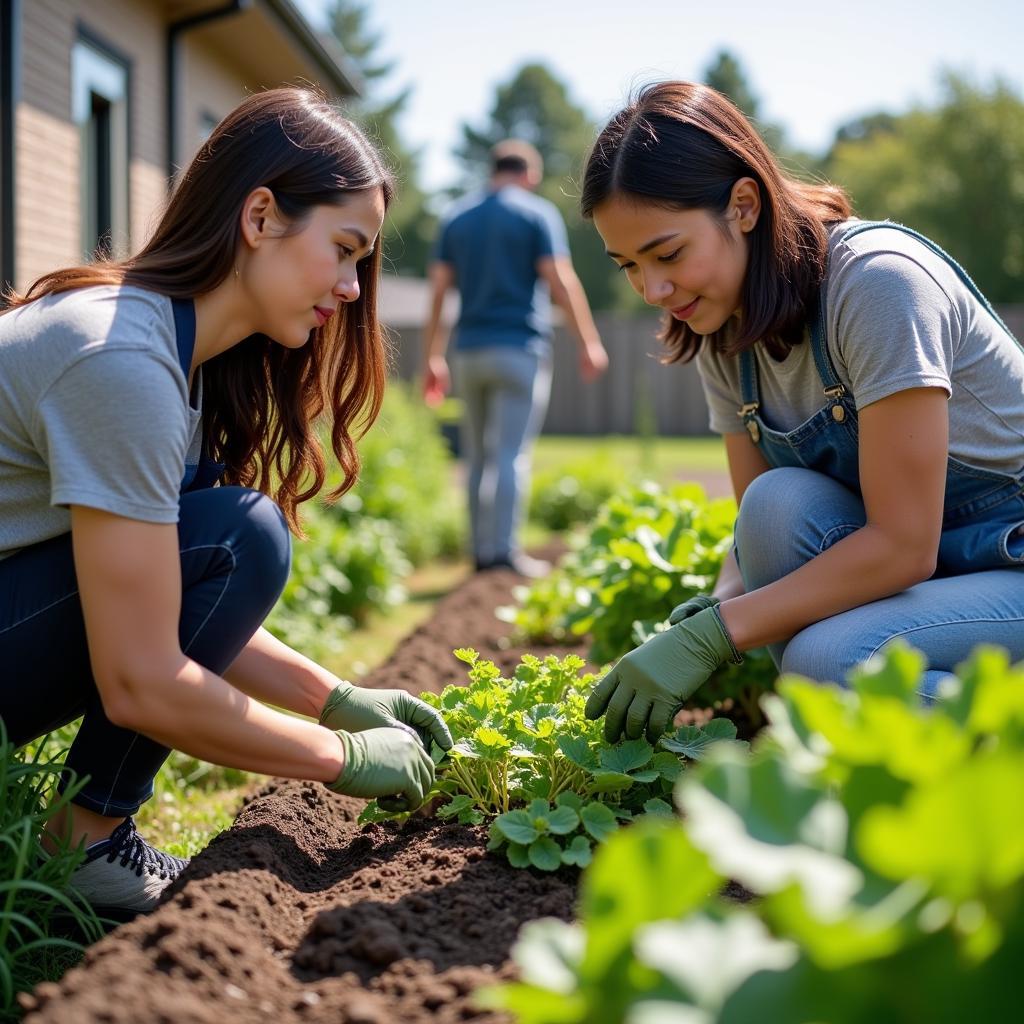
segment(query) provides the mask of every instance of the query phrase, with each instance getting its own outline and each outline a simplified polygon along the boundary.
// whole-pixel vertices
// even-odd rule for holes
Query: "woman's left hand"
[[[384,727],[398,727],[415,733],[429,752],[431,739],[445,750],[450,749],[453,743],[450,733],[441,715],[432,707],[403,690],[397,689],[378,690],[358,687],[343,681],[329,694],[319,718],[320,724],[332,730],[355,732]]]
[[[639,647],[625,655],[597,684],[587,700],[585,711],[586,717],[593,720],[605,715],[604,736],[609,743],[616,743],[620,738],[637,739],[645,734],[652,745],[667,730],[680,707],[723,662],[741,660],[716,608],[712,606],[699,611],[649,639]]]

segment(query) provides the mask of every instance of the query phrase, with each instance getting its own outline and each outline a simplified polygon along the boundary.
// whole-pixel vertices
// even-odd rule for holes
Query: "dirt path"
[[[334,795],[318,784],[274,780],[254,797],[232,826],[195,859],[157,912],[121,927],[91,948],[82,963],[57,983],[38,986],[26,1024],[84,1024],[88,1022],[195,1024],[375,1024],[504,1020],[473,1007],[470,995],[479,984],[514,974],[508,952],[522,922],[544,915],[571,919],[578,872],[568,868],[551,875],[511,869],[503,859],[484,853],[485,829],[415,818],[405,825],[355,826],[362,801]],[[508,626],[494,618],[494,608],[510,601],[511,589],[520,580],[508,571],[477,574],[440,602],[434,616],[408,638],[390,660],[363,680],[363,685],[435,691],[466,676],[450,651],[469,645],[511,670],[523,652],[507,645]]]

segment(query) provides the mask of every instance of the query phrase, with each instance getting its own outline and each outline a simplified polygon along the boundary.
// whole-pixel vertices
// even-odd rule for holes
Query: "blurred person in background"
[[[455,372],[465,409],[462,433],[468,461],[468,497],[473,558],[477,571],[505,566],[528,578],[543,576],[550,564],[523,554],[517,537],[528,493],[532,447],[544,421],[551,389],[551,300],[563,310],[569,327],[578,340],[580,374],[586,382],[605,371],[608,362],[585,295],[571,262],[564,223],[555,205],[533,193],[543,179],[541,155],[528,143],[511,139],[498,143],[491,152],[491,175],[488,187],[457,202],[442,221],[430,270],[431,306],[424,336],[425,358],[424,392],[427,402],[438,403],[451,386],[441,314],[445,295],[454,286],[460,294],[461,308],[455,331]]]

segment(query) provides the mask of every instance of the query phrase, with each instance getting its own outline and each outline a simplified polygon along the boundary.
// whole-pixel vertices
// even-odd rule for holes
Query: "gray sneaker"
[[[113,913],[119,918],[152,911],[162,893],[180,874],[190,861],[154,849],[137,833],[133,818],[129,817],[113,831],[109,838],[93,844],[87,848],[85,861],[72,875],[71,884],[101,915]]]

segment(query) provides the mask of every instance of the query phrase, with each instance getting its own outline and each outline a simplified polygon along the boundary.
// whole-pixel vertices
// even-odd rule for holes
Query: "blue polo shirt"
[[[546,285],[538,276],[536,266],[539,258],[563,256],[569,252],[564,222],[554,204],[516,185],[465,197],[453,206],[442,222],[433,257],[452,266],[462,305],[454,336],[455,348],[465,350],[496,345],[526,347],[538,341],[548,343],[552,332],[550,296]]]

